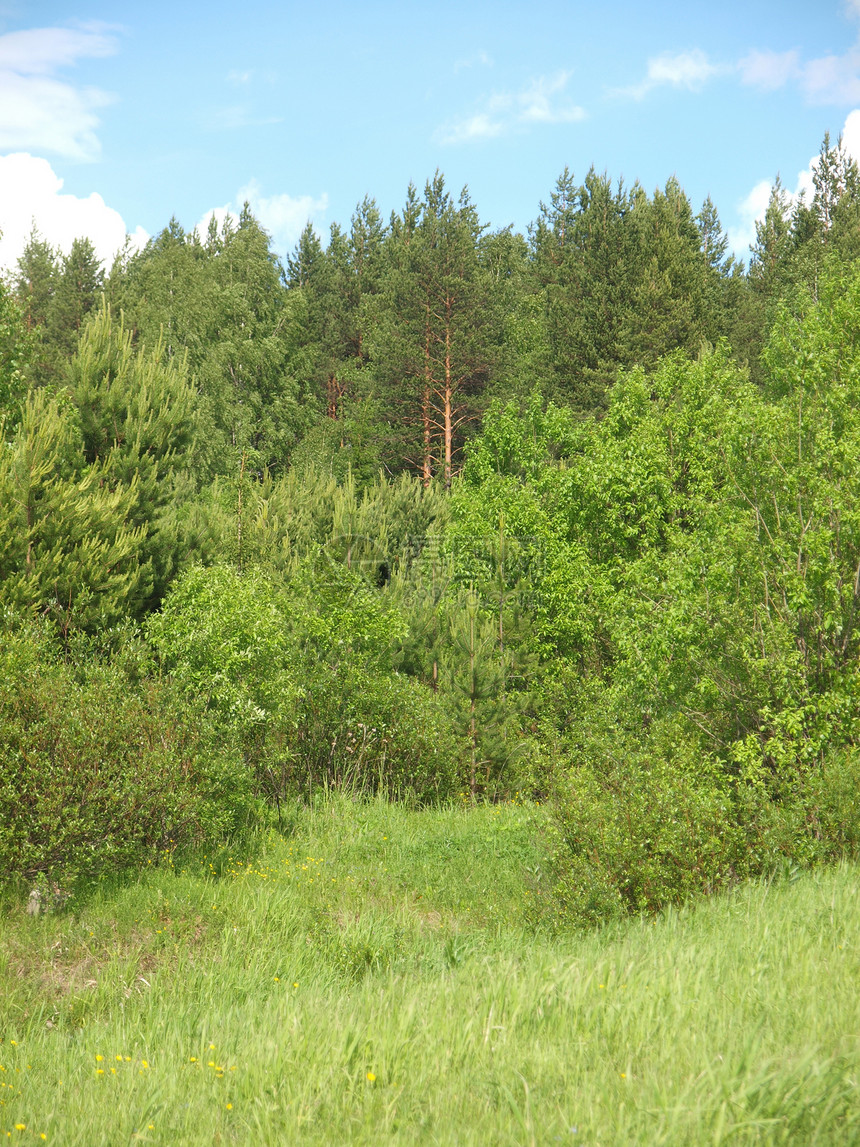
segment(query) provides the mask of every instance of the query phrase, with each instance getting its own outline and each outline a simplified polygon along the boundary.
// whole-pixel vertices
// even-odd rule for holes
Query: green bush
[[[63,659],[45,633],[26,629],[7,633],[0,657],[0,869],[6,879],[49,880],[63,886],[149,861],[187,846],[208,843],[237,831],[254,816],[255,804],[247,774],[237,753],[224,744],[219,748],[202,713],[182,702],[169,684],[146,678],[134,686],[125,671],[108,661],[74,663]]]
[[[815,838],[819,849],[828,859],[854,858],[860,855],[860,751],[854,746],[827,754],[822,765],[811,774],[808,782],[810,811],[808,819],[809,829]]]
[[[666,730],[657,730],[643,749],[631,743],[621,752],[608,753],[557,773],[554,784],[552,830],[553,910],[561,921],[584,927],[638,911],[652,912],[728,887],[745,878],[857,856],[860,851],[860,755],[853,749],[833,753],[822,763],[806,766],[786,761],[777,773],[761,764],[733,773],[717,760],[696,753],[695,745],[680,738],[676,727],[674,748],[667,744]]]
[[[650,761],[633,758],[572,767],[558,782],[554,797],[556,898],[563,915],[577,923],[588,924],[626,912],[650,911],[714,890],[745,874],[746,860],[742,829],[734,821],[730,787],[707,763],[657,757]]]
[[[195,567],[182,574],[166,598],[162,611],[148,621],[146,631],[169,674],[191,703],[205,707],[218,727],[240,744],[250,773],[263,793],[273,801],[320,786],[336,786],[424,799],[452,793],[461,781],[462,749],[440,702],[430,689],[393,671],[391,655],[405,628],[397,609],[389,608],[358,574],[334,564],[309,559],[286,581],[252,569],[240,573],[230,566]]]
[[[411,796],[425,800],[453,795],[463,783],[463,749],[441,704],[427,687],[410,678],[389,674],[375,674],[349,662],[334,667],[323,664],[309,670],[306,689],[296,714],[296,746],[304,783],[310,786],[324,784],[385,793],[395,797]]]

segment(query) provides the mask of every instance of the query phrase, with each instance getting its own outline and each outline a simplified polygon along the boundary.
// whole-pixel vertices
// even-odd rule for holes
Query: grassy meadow
[[[164,860],[130,881],[33,919],[20,899],[6,902],[0,922],[0,1133],[7,1142],[87,1147],[127,1144],[572,1144],[860,1144],[860,898],[856,868],[844,866],[741,887],[729,895],[654,919],[641,918],[588,934],[554,934],[541,907],[541,807],[518,803],[419,811],[338,797],[295,811],[289,823],[247,853]]]

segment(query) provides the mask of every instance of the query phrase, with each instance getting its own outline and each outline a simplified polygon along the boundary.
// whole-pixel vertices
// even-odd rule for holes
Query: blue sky
[[[105,257],[129,231],[140,242],[163,227],[173,214],[189,229],[213,211],[237,210],[246,197],[284,255],[309,217],[324,235],[333,220],[346,225],[358,200],[373,195],[385,215],[401,206],[410,179],[420,186],[439,167],[455,192],[467,183],[483,221],[525,230],[566,164],[580,177],[592,166],[651,190],[675,174],[698,208],[709,193],[742,257],[777,171],[791,192],[809,183],[809,166],[828,128],[860,155],[860,0],[722,0],[718,3],[522,2],[318,3],[108,3],[103,0],[0,0],[0,265],[13,263],[33,217],[48,239],[65,248],[77,233],[88,233]]]

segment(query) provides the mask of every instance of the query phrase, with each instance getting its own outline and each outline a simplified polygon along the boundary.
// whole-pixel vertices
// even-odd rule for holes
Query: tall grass
[[[541,853],[534,841],[542,810],[522,805],[415,812],[383,804],[331,800],[296,814],[287,834],[263,840],[255,856],[218,855],[179,871],[168,864],[142,872],[138,881],[56,914],[29,919],[20,904],[7,907],[0,940],[0,1130],[14,1141],[64,1144],[433,1144],[820,1144],[860,1142],[860,908],[856,869],[847,866],[769,885],[761,882],[690,910],[618,924],[601,932],[555,938],[534,930],[529,902],[540,894]]]

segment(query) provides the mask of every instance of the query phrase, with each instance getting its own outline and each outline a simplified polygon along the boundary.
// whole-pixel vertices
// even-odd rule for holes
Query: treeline
[[[252,470],[277,473],[308,462],[370,482],[382,467],[391,477],[405,471],[449,485],[462,464],[464,443],[477,432],[490,400],[515,397],[539,385],[545,397],[584,416],[601,414],[619,369],[652,366],[677,348],[695,356],[703,344],[725,341],[758,382],[761,351],[778,303],[800,287],[814,290],[826,260],[849,263],[856,257],[860,197],[855,166],[841,146],[825,138],[814,174],[814,195],[793,205],[777,180],[746,271],[730,252],[717,212],[709,198],[697,212],[675,179],[650,195],[637,183],[629,187],[591,170],[580,184],[566,169],[526,237],[507,228],[491,233],[465,191],[455,199],[438,173],[420,194],[410,186],[403,209],[385,222],[371,199],[359,205],[347,230],[333,224],[325,247],[309,224],[283,268],[272,254],[268,238],[246,206],[238,221],[187,233],[174,220],[138,254],[123,253],[105,276],[88,241],[79,239],[63,257],[34,233],[18,264],[12,288],[36,337],[32,382],[60,383],[89,313],[105,300],[136,346],[159,350],[160,361],[181,363],[195,389],[196,471],[203,480],[234,470],[243,451]]]
[[[124,252],[105,276],[85,240],[62,258],[34,234],[1,301],[0,607],[7,636],[0,713],[4,765],[0,848],[8,871],[61,880],[237,828],[322,785],[348,785],[415,799],[528,791],[554,802],[556,905],[580,921],[662,904],[785,863],[807,863],[854,850],[859,835],[855,757],[860,549],[858,484],[860,179],[855,163],[825,136],[810,198],[791,205],[777,181],[747,270],[733,258],[711,201],[697,213],[675,180],[651,195],[590,171],[580,185],[566,170],[527,236],[485,228],[466,192],[455,200],[438,174],[386,223],[370,200],[324,246],[309,226],[283,268],[250,210],[201,236],[172,223],[140,253]],[[127,743],[126,730],[138,721],[144,769],[120,749],[105,763],[97,745]]]

